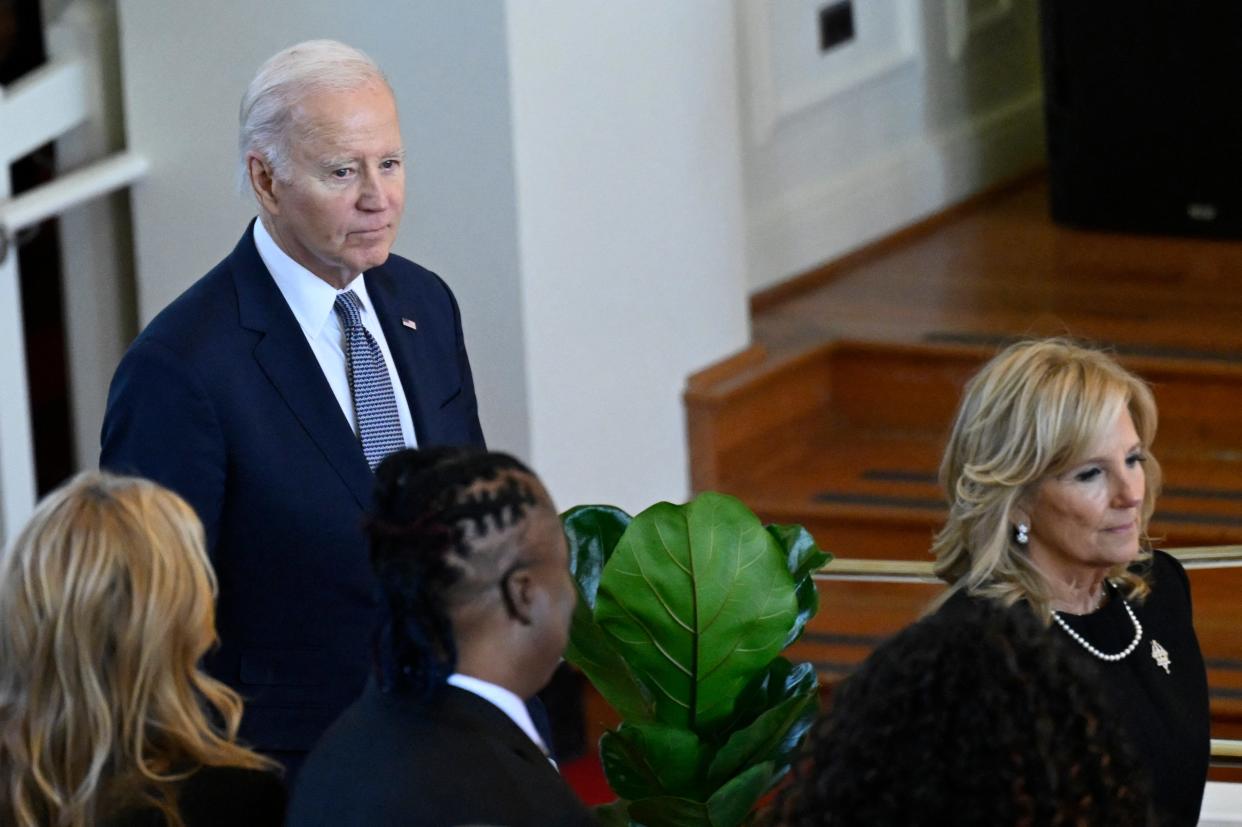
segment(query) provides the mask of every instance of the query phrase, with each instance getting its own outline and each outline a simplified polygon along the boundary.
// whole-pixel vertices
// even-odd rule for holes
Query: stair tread
[[[817,437],[806,454],[732,481],[727,488],[756,508],[830,513],[888,511],[897,510],[913,518],[943,520],[944,502],[936,477],[944,437],[933,435],[844,429]],[[1225,461],[1202,452],[1174,451],[1171,457],[1162,455],[1158,441],[1154,449],[1164,472],[1164,489],[1154,519],[1185,522],[1197,515],[1205,518],[1230,518],[1225,524],[1236,524],[1242,539],[1242,463]]]

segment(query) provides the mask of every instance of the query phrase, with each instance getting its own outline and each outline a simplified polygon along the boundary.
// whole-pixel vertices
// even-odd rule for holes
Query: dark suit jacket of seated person
[[[375,504],[369,523],[373,564],[385,595],[389,619],[379,653],[378,673],[360,699],[335,722],[309,756],[295,785],[289,820],[290,827],[491,824],[524,827],[594,824],[593,819],[549,761],[522,703],[546,683],[563,654],[577,593],[568,570],[567,544],[556,510],[539,480],[516,460],[503,454],[435,449],[394,453],[378,469]]]
[[[239,745],[234,738],[243,707],[237,694],[199,670],[198,662],[215,640],[213,616],[214,579],[205,553],[202,529],[190,506],[175,494],[149,481],[86,471],[47,497],[0,562],[0,793],[0,824],[16,827],[140,827],[240,825],[280,827],[284,818],[285,790],[274,763]]]
[[[450,290],[436,274],[389,252],[401,217],[404,190],[403,153],[393,96],[374,62],[343,44],[319,41],[294,46],[269,60],[251,83],[242,107],[242,162],[261,214],[226,258],[156,317],[131,346],[113,378],[103,430],[101,466],[153,478],[186,497],[205,524],[209,552],[220,581],[218,622],[221,645],[206,658],[205,668],[248,700],[241,737],[263,751],[295,764],[334,718],[362,691],[368,670],[367,644],[378,620],[379,601],[360,526],[375,479],[360,439],[346,356],[350,346],[334,303],[346,286],[360,298],[362,322],[384,354],[405,445],[483,445],[458,307]]]

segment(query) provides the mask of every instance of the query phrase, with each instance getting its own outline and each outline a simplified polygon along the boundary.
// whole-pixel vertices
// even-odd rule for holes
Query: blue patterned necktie
[[[361,321],[361,302],[353,290],[337,294],[334,307],[344,329],[346,365],[363,453],[372,471],[390,453],[405,447],[394,391],[380,347]]]

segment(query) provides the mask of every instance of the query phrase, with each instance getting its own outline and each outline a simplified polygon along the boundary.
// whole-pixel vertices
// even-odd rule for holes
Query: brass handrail
[[[912,561],[845,558],[835,558],[814,574],[815,580],[828,581],[882,582],[921,584],[938,584],[943,583],[933,574],[933,564],[929,561]],[[1191,547],[1169,550],[1188,570],[1235,567],[1242,567],[1242,546],[1216,546],[1212,547]],[[1210,747],[1211,764],[1220,767],[1242,767],[1242,740],[1212,739]]]
[[[1169,550],[1183,565],[1187,569],[1198,569],[1225,568],[1242,566],[1242,546],[1234,545],[1226,546],[1190,547]]]
[[[1242,740],[1211,739],[1211,762],[1213,766],[1226,767],[1242,767]]]
[[[834,558],[814,575],[816,580],[832,581],[888,582],[903,583],[936,584],[942,582],[933,574],[933,564],[929,561],[884,560],[851,558]],[[1191,547],[1167,550],[1189,570],[1242,567],[1242,546]]]
[[[933,563],[922,561],[883,560],[844,558],[833,558],[813,575],[814,579],[823,581],[846,580],[869,582],[924,583],[939,584],[943,582],[933,574]]]

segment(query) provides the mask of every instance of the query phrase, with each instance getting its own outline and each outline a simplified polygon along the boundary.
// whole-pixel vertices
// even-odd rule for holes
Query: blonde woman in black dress
[[[1097,672],[1135,751],[1150,773],[1151,791],[1161,823],[1194,824],[1198,819],[1209,759],[1209,711],[1205,668],[1193,626],[1188,577],[1174,557],[1152,548],[1146,532],[1160,486],[1160,470],[1152,451],[1158,416],[1150,388],[1106,354],[1063,340],[1040,340],[1013,344],[990,361],[967,385],[943,459],[940,476],[949,500],[949,518],[933,543],[937,574],[952,586],[939,612],[951,615],[977,599],[1025,605],[1048,624],[1049,635],[1063,635],[1080,658]]]

